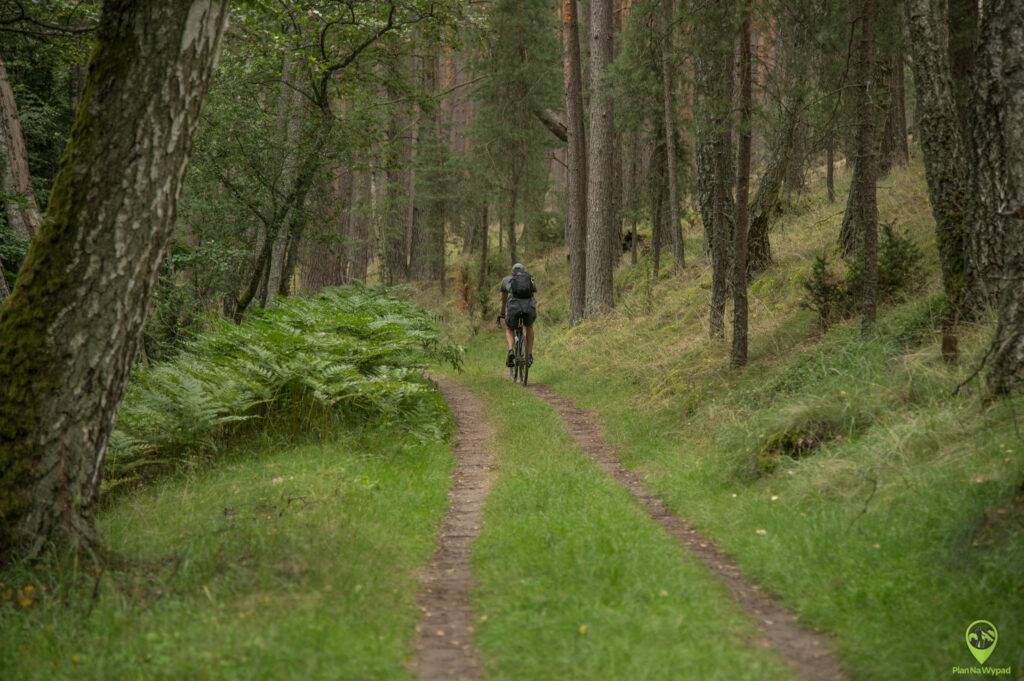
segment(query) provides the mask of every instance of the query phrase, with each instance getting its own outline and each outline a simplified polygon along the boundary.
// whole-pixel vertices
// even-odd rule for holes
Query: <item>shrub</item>
[[[863,259],[859,256],[850,263],[845,278],[841,279],[831,272],[827,256],[821,255],[816,258],[810,273],[802,282],[804,294],[800,306],[817,312],[820,325],[823,331],[832,322],[851,317],[859,310],[863,294]],[[918,289],[924,281],[924,270],[921,263],[923,257],[919,248],[908,238],[896,233],[891,224],[883,224],[879,249],[878,272],[878,297],[880,302],[891,302],[899,299],[907,292]]]
[[[461,366],[463,349],[445,340],[427,314],[411,303],[395,299],[382,290],[362,287],[332,289],[315,297],[284,299],[271,309],[255,311],[241,326],[222,321],[211,331],[188,342],[174,359],[135,369],[111,439],[107,473],[108,485],[122,484],[155,467],[181,463],[188,454],[214,451],[246,421],[291,413],[301,415],[317,407],[366,419],[395,418],[417,407],[417,401],[430,389],[421,372],[432,361]]]

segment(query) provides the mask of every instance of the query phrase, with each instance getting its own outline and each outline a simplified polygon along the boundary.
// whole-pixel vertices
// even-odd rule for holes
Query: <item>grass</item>
[[[499,475],[485,508],[485,520],[472,557],[476,585],[477,640],[486,662],[486,678],[503,679],[735,679],[783,679],[791,677],[773,653],[746,644],[754,629],[730,602],[727,591],[684,551],[633,502],[628,493],[582,456],[551,409],[504,378],[491,347],[480,344],[469,355],[463,380],[485,399],[497,429]]]
[[[819,253],[835,254],[843,204],[828,204],[822,190],[803,196],[772,232],[775,265],[751,283],[751,364],[741,372],[728,369],[728,345],[707,339],[710,268],[701,257],[699,238],[688,239],[688,269],[652,280],[647,259],[632,267],[626,258],[616,273],[617,308],[611,315],[569,329],[563,321],[568,279],[562,252],[527,262],[541,289],[537,358],[531,377],[598,411],[628,467],[640,471],[673,509],[716,539],[749,575],[777,593],[810,625],[834,632],[843,661],[856,679],[943,679],[953,666],[975,664],[964,644],[964,629],[976,618],[995,622],[1002,638],[988,665],[1024,669],[1024,577],[1024,446],[1019,431],[1022,399],[988,402],[977,379],[954,397],[953,388],[970,375],[988,345],[991,324],[963,328],[961,364],[948,368],[940,360],[936,315],[939,280],[934,231],[921,168],[917,163],[884,179],[879,186],[880,217],[914,240],[924,252],[927,275],[919,290],[881,309],[877,335],[862,337],[855,319],[819,334],[813,313],[800,308],[801,282]],[[500,341],[449,310],[447,323],[473,339],[469,356],[493,365],[500,361]],[[795,439],[811,443],[796,456],[779,455],[767,469],[758,469],[758,458]]]
[[[409,679],[405,666],[416,619],[414,570],[426,563],[432,551],[437,524],[446,506],[446,491],[452,462],[446,437],[448,417],[439,398],[433,398],[416,421],[358,431],[338,426],[320,439],[271,429],[261,440],[238,445],[211,468],[167,479],[123,497],[100,515],[100,526],[107,545],[117,558],[97,583],[89,570],[59,559],[30,573],[7,572],[0,579],[24,599],[26,582],[34,586],[24,607],[0,606],[0,668],[4,679]]]

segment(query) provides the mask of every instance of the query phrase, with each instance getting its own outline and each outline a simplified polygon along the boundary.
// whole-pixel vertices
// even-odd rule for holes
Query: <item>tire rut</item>
[[[457,426],[456,464],[449,496],[449,508],[441,524],[434,555],[429,566],[421,575],[417,602],[421,615],[416,631],[411,667],[420,681],[473,681],[479,678],[481,666],[479,654],[473,642],[473,617],[469,597],[472,581],[469,561],[471,545],[479,533],[485,500],[491,486],[493,461],[489,448],[494,430],[485,417],[482,403],[471,391],[456,382],[441,378],[434,378],[454,414]]]
[[[662,500],[650,492],[639,476],[625,468],[621,463],[615,449],[604,440],[602,428],[592,412],[582,409],[545,386],[535,384],[529,388],[554,408],[560,414],[570,433],[586,455],[629,491],[649,515],[665,529],[685,548],[727,585],[733,598],[746,614],[752,618],[757,629],[756,645],[776,650],[787,664],[803,678],[813,681],[844,681],[848,679],[835,656],[831,638],[802,626],[794,613],[781,604],[778,599],[744,576],[736,563],[717,547],[715,543],[669,510]]]

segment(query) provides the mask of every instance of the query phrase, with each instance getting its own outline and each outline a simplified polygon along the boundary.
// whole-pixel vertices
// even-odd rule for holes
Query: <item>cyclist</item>
[[[520,262],[513,265],[511,274],[503,278],[500,285],[501,299],[501,313],[498,318],[499,324],[504,318],[507,349],[506,366],[513,367],[515,358],[514,349],[515,336],[514,331],[521,316],[526,330],[527,366],[532,366],[534,337],[533,325],[537,316],[536,302],[534,298],[536,287],[532,277]]]

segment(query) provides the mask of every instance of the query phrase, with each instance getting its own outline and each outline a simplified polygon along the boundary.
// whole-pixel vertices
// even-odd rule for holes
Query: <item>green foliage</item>
[[[257,311],[239,326],[221,320],[213,330],[190,341],[174,359],[138,369],[133,376],[111,440],[107,479],[114,485],[137,479],[142,471],[187,461],[190,455],[217,452],[248,420],[286,417],[309,419],[329,409],[366,420],[393,419],[409,413],[430,390],[421,372],[431,362],[443,362],[455,367],[461,366],[462,349],[445,340],[425,312],[376,288],[349,287],[329,290],[313,298],[286,299],[271,309]]]
[[[817,312],[820,325],[824,330],[832,322],[850,317],[858,311],[863,295],[863,262],[860,257],[852,261],[844,279],[838,278],[830,269],[827,256],[821,254],[815,258],[810,274],[800,283],[805,291],[800,306]],[[912,240],[895,232],[891,224],[883,224],[879,251],[878,274],[878,297],[881,302],[894,302],[902,299],[905,294],[918,290],[924,281],[923,254]]]
[[[12,288],[19,268],[24,260],[28,247],[28,243],[17,235],[7,224],[2,211],[0,211],[0,260],[3,264],[4,273],[8,283],[8,287]],[[0,202],[6,198],[0,193]]]

